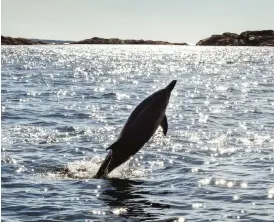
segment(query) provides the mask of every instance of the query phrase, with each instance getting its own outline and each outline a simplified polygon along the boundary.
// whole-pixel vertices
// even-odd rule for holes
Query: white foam
[[[64,167],[64,171],[54,172],[49,172],[44,175],[43,176],[49,179],[55,179],[53,180],[64,179],[82,179],[84,180],[93,178],[97,172],[103,160],[97,156],[89,160],[79,160],[72,162],[68,163],[66,167]],[[144,178],[146,174],[144,169],[140,166],[135,165],[133,161],[128,161],[115,169],[109,174],[108,173],[108,178],[112,178],[133,179],[137,179]]]

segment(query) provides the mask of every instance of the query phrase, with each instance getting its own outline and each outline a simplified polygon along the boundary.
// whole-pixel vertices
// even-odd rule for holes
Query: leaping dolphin
[[[139,104],[133,111],[129,117],[120,134],[117,141],[110,146],[107,150],[110,150],[94,178],[103,178],[107,176],[110,172],[128,160],[132,156],[138,152],[149,140],[153,135],[159,126],[162,126],[164,135],[166,135],[168,129],[168,125],[167,118],[165,114],[166,108],[168,104],[171,93],[176,84],[177,80],[173,80],[168,86],[162,89],[157,91],[148,97]]]

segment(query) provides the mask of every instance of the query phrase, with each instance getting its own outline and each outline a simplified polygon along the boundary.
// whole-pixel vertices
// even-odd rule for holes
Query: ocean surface
[[[216,47],[170,46],[67,45],[65,46],[2,46],[1,75],[1,151],[2,221],[200,221],[274,221],[274,48],[262,47]],[[167,136],[163,136],[161,127],[146,145],[131,160],[112,172],[107,179],[92,179],[107,153],[106,148],[115,141],[132,110],[145,98],[175,79],[177,83],[172,93],[166,113],[169,126]]]

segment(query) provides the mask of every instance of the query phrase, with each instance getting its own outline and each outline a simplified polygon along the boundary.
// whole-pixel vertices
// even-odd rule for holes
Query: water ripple
[[[98,46],[72,45],[68,46],[2,46],[1,95],[1,110],[2,122],[1,137],[2,218],[6,221],[102,221],[106,220],[131,221],[272,221],[273,216],[274,180],[274,140],[273,135],[274,93],[274,65],[273,48],[263,47],[203,47],[151,46]],[[173,79],[177,79],[178,83],[173,91],[167,111],[169,129],[166,138],[162,134],[162,129],[158,129],[155,135],[142,150],[126,163],[112,172],[108,180],[96,180],[92,178],[106,154],[105,149],[116,140],[125,121],[136,105],[149,94],[164,86]]]

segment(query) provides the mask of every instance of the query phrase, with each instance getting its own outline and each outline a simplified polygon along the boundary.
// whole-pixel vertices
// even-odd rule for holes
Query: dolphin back
[[[163,89],[161,89],[151,95],[142,101],[132,112],[128,118],[119,136],[120,139],[124,133],[125,132],[133,125],[135,120],[136,120],[138,116],[149,104],[155,95],[156,94],[160,91]]]

